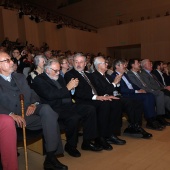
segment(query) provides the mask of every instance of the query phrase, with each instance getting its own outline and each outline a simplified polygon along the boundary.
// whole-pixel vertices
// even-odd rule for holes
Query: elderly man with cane
[[[7,114],[13,118],[19,128],[25,126],[26,129],[35,130],[42,129],[45,142],[46,154],[47,152],[46,158],[44,162],[44,169],[46,170],[50,169],[57,170],[66,170],[69,168],[61,163],[60,163],[56,157],[57,154],[63,154],[63,149],[61,141],[60,132],[57,120],[58,118],[58,114],[52,110],[50,106],[45,104],[39,104],[39,97],[30,89],[23,74],[13,73],[13,62],[8,54],[4,52],[0,52],[0,99],[1,97],[0,104],[0,114]],[[24,106],[25,116],[25,120],[21,115],[21,108],[20,97],[19,99],[20,94],[23,94],[25,103]]]

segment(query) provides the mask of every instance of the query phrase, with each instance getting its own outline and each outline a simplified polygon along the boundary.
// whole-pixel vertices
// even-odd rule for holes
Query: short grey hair
[[[126,62],[126,60],[124,59],[115,59],[113,62],[113,69],[115,72],[117,64],[119,67],[120,65],[121,64],[125,64]]]
[[[141,62],[141,67],[144,68],[146,63],[149,59],[143,59]]]
[[[100,63],[99,59],[104,59],[104,57],[100,56],[94,58],[94,62],[93,62],[96,69],[97,71],[98,69],[98,64]]]
[[[47,61],[44,67],[44,71],[45,73],[47,69],[51,69],[50,68],[53,63],[58,63],[60,62],[56,59],[51,59],[47,60]]]
[[[40,61],[40,58],[43,58],[45,61],[46,64],[47,60],[45,56],[43,55],[36,55],[34,58],[34,65],[37,67]]]
[[[73,60],[77,59],[75,58],[80,56],[83,57],[86,62],[86,56],[82,53],[77,53],[73,56]]]

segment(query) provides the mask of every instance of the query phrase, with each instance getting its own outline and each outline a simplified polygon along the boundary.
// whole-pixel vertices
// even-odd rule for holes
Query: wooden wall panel
[[[2,9],[2,15],[3,23],[4,33],[4,37],[10,37],[8,38],[12,41],[17,41],[15,40],[19,37],[18,30],[18,16],[16,12],[16,11],[9,10],[5,9]]]
[[[73,51],[84,52],[92,52],[96,53],[99,52],[100,43],[99,40],[98,36],[100,36],[96,33],[94,33],[85,31],[77,30],[78,29],[65,28],[66,30],[66,37],[67,47],[68,49],[72,49]]]
[[[24,19],[25,27],[25,31],[26,39],[28,42],[28,44],[34,44],[34,45],[39,47],[40,45],[39,38],[38,29],[38,25],[39,23],[34,22],[36,21],[30,20],[28,16],[25,16]]]
[[[0,40],[4,40],[5,36],[4,38],[4,33],[3,20],[2,11],[2,7],[0,7]]]

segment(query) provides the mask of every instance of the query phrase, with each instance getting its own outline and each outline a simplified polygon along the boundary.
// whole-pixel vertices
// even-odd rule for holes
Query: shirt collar
[[[2,74],[0,74],[0,75],[4,80],[8,81],[10,79],[11,81],[11,74],[8,76],[6,76]]]
[[[162,75],[163,74],[160,70],[156,69],[159,73],[160,74]]]

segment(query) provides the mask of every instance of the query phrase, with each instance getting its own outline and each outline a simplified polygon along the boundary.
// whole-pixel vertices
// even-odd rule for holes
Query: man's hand
[[[67,85],[68,86],[66,86],[69,91],[74,88],[78,86],[79,81],[76,77],[75,79],[73,78],[72,78]]]
[[[96,100],[105,101],[112,101],[112,99],[119,99],[119,98],[112,96],[98,96],[97,95]]]
[[[120,98],[113,96],[105,96],[110,100],[119,100]]]
[[[146,91],[142,89],[136,91],[139,93],[146,93]]]
[[[121,77],[122,79],[122,74],[119,74],[118,76],[117,74],[113,82],[112,83],[116,84],[120,83]]]
[[[36,108],[36,105],[35,104],[31,104],[30,107],[29,105],[26,112],[26,116],[29,116],[33,114]]]
[[[13,114],[9,115],[13,118],[16,123],[17,123],[18,127],[22,127],[21,128],[24,126],[26,126],[26,124],[25,119],[18,115]]]
[[[164,88],[170,91],[170,86],[167,86]]]

